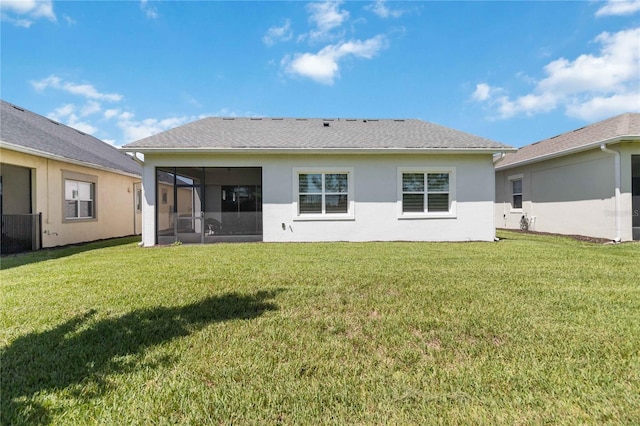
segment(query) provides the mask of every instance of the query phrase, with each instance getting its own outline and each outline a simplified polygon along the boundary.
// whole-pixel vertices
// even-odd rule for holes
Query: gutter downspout
[[[501,152],[493,159],[494,173],[494,177],[495,175],[495,169],[496,165],[500,162],[506,157],[506,153],[505,152]],[[506,201],[503,201],[503,218],[506,228]],[[494,191],[494,201],[496,197],[495,192]],[[495,181],[494,183],[494,189],[495,187]],[[495,222],[495,217],[494,219],[494,224]]]
[[[131,159],[132,159],[142,166],[144,166],[144,161],[137,157],[137,152],[135,151],[126,151],[121,149],[122,152],[129,155]]]
[[[603,152],[614,155],[614,162],[615,184],[615,223],[616,235],[613,241],[617,243],[621,242],[621,222],[620,193],[621,179],[620,175],[621,171],[621,164],[620,153],[616,151],[607,148],[605,143],[600,145],[600,148]]]

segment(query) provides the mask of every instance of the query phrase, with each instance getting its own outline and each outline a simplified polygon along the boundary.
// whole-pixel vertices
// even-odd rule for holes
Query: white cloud
[[[567,115],[589,121],[596,121],[600,119],[620,114],[627,111],[634,112],[640,112],[640,93],[628,92],[630,93],[616,94],[608,97],[602,96],[598,96],[581,103],[571,104],[567,106]]]
[[[288,41],[293,37],[293,33],[291,29],[291,23],[288,18],[281,27],[275,26],[268,29],[265,35],[262,40],[264,44],[268,46],[272,46],[276,43],[280,41]]]
[[[88,101],[82,108],[80,112],[80,116],[86,116],[95,114],[101,111],[103,109],[102,108],[100,103],[95,101]]]
[[[107,120],[117,116],[119,113],[120,115],[120,110],[118,109],[108,109],[104,111],[104,118],[107,119]]]
[[[602,32],[593,41],[602,45],[598,54],[582,54],[574,60],[560,58],[549,63],[543,69],[545,77],[535,82],[533,92],[513,98],[503,95],[504,90],[484,83],[477,85],[475,91],[471,96],[473,100],[486,103],[489,107],[497,111],[499,118],[508,118],[521,114],[531,115],[564,107],[565,113],[569,116],[586,120],[592,120],[629,111],[640,111],[640,43],[640,27],[613,33]]]
[[[640,11],[640,0],[609,0],[605,5],[599,8],[595,15],[598,16],[604,16],[627,15],[632,14]]]
[[[101,93],[92,85],[87,83],[81,84],[70,82],[66,82],[54,75],[50,76],[38,81],[32,81],[31,83],[35,90],[42,91],[48,88],[51,88],[64,91],[68,93],[84,97],[88,99],[99,100],[111,102],[118,102],[125,98],[121,95],[116,93]]]
[[[310,13],[309,20],[315,24],[319,30],[325,32],[342,25],[349,17],[349,12],[345,10],[340,10],[339,7],[342,3],[342,1],[327,1],[325,2],[311,3],[307,5],[307,9]]]
[[[140,6],[141,10],[145,13],[146,17],[150,19],[157,19],[159,15],[156,8],[150,5],[148,0],[140,0]]]
[[[128,112],[124,112],[118,118],[117,125],[123,132],[125,143],[141,139],[147,137],[192,121],[193,117],[181,116],[183,117],[171,117],[161,120],[153,118],[150,118],[142,120],[134,120],[134,114]]]
[[[343,1],[327,1],[323,2],[314,2],[307,4],[307,10],[310,14],[309,21],[316,27],[308,33],[309,41],[320,41],[333,39],[338,36],[330,32],[339,27],[349,19],[349,12],[339,8]],[[307,35],[302,35],[301,38],[303,38]]]
[[[76,107],[72,104],[66,104],[57,108],[53,111],[47,115],[47,117],[56,121],[63,122],[64,118],[69,116],[74,113]]]
[[[552,91],[567,95],[587,91],[607,91],[620,88],[626,84],[633,82],[637,84],[640,73],[640,28],[626,30],[613,34],[603,32],[594,39],[603,45],[599,56],[584,54],[572,61],[561,58],[548,64],[544,69],[548,77],[539,83],[539,88],[543,91]]]
[[[68,120],[66,124],[71,127],[84,133],[90,134],[92,135],[96,133],[98,129],[90,124],[86,122],[79,121],[79,120],[75,115],[71,115]]]
[[[377,1],[373,4],[365,7],[365,9],[369,10],[381,18],[385,19],[390,17],[394,18],[398,18],[404,14],[404,10],[393,10],[388,8],[385,0],[375,0]]]
[[[282,60],[281,65],[287,73],[303,76],[324,84],[332,85],[336,77],[339,77],[339,61],[351,56],[359,58],[370,59],[376,55],[379,51],[386,47],[387,42],[385,36],[379,35],[364,41],[356,40],[333,45],[328,45],[315,54],[311,53],[296,54],[292,57],[288,56]]]
[[[33,24],[35,20],[43,18],[53,22],[58,21],[53,10],[53,5],[52,0],[2,0],[0,3],[0,9],[2,13],[2,20],[24,28],[28,28]]]
[[[491,89],[489,85],[485,83],[481,83],[476,85],[476,89],[472,95],[472,99],[476,100],[477,101],[484,101],[488,99],[489,99]]]
[[[94,134],[98,129],[85,121],[80,121],[79,117],[76,114],[76,106],[72,104],[66,104],[57,108],[46,116],[49,118],[65,124],[87,134]]]
[[[78,22],[74,20],[74,19],[69,16],[65,14],[64,16],[63,14],[63,18],[69,27],[70,26],[74,25]]]

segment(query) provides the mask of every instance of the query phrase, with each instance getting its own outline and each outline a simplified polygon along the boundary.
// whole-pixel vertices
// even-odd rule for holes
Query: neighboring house
[[[496,227],[501,228],[519,229],[524,215],[530,229],[543,232],[583,235],[621,241],[640,240],[640,113],[627,113],[520,148],[516,153],[508,153],[496,163]]]
[[[14,252],[137,234],[141,233],[141,166],[133,159],[116,148],[89,135],[1,100],[0,119],[0,208],[2,216],[2,252]]]
[[[122,150],[144,154],[143,189],[143,242],[145,246],[177,242],[254,241],[458,241],[494,239],[494,174],[492,158],[495,153],[515,151],[511,147],[445,127],[417,120],[254,118],[207,118],[125,145]]]

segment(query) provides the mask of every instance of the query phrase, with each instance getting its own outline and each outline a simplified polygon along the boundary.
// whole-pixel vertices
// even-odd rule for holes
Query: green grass
[[[131,239],[2,258],[0,332],[1,368],[1,424],[389,424],[640,424],[640,244],[599,245],[555,237],[503,232],[499,243],[225,244],[141,249]]]

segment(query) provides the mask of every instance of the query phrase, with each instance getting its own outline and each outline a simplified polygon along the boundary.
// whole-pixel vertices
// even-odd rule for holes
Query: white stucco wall
[[[342,241],[462,241],[474,240],[491,241],[494,237],[494,173],[491,154],[462,155],[260,155],[175,155],[146,154],[143,176],[144,195],[143,216],[143,241],[145,246],[155,245],[155,168],[165,166],[190,167],[262,167],[263,206],[263,241],[281,242]],[[354,218],[349,220],[297,220],[293,204],[294,194],[294,169],[308,167],[340,167],[353,169]],[[452,218],[400,219],[398,212],[398,167],[455,167],[456,216]]]
[[[496,171],[496,203],[495,208],[496,228],[519,229],[521,216],[525,213],[528,218],[534,218],[532,230],[570,235],[573,234],[612,239],[616,237],[616,225],[614,156],[596,149],[523,166]],[[624,142],[608,147],[621,153],[621,192],[620,196],[622,241],[632,240],[631,216],[631,154],[640,155],[640,144]],[[512,209],[510,178],[522,176],[523,184],[523,209]]]

